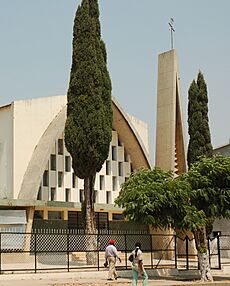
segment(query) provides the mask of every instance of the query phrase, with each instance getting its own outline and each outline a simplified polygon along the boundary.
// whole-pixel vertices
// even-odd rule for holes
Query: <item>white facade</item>
[[[12,181],[13,173],[13,125],[12,106],[8,105],[3,107],[0,110],[0,199],[12,198],[13,196],[13,179]]]
[[[52,151],[47,162],[41,182],[37,198],[40,200],[70,202],[81,202],[82,200],[84,186],[83,185],[83,181],[74,175],[72,167],[72,159],[64,145],[64,133],[57,139],[56,139],[52,147]],[[131,165],[130,156],[126,154],[124,146],[119,141],[117,131],[112,131],[112,140],[110,147],[109,155],[100,172],[96,174],[95,187],[96,194],[95,203],[113,204],[115,199],[118,195],[121,185],[130,174],[131,170]]]
[[[64,145],[64,130],[67,96],[54,96],[35,99],[15,101],[12,104],[0,107],[0,200],[8,199],[14,199],[68,202],[81,202],[83,193],[83,180],[76,178],[73,173],[72,167],[71,157]],[[148,155],[147,129],[147,125],[133,117],[123,116],[123,110],[113,100],[113,104],[119,112],[122,121],[114,123],[109,155],[100,172],[97,174],[95,183],[96,197],[96,203],[109,204],[113,204],[115,199],[119,193],[121,185],[130,174],[132,167],[132,159],[133,157],[135,167],[149,167]],[[136,145],[130,146],[134,137],[136,142],[140,148],[135,152]],[[121,131],[126,135],[122,137],[123,143],[119,137],[119,126],[121,125]],[[137,127],[138,131],[134,129],[134,125]],[[141,137],[137,137],[140,133]],[[115,111],[116,115],[119,113]],[[126,141],[126,147],[124,141]]]

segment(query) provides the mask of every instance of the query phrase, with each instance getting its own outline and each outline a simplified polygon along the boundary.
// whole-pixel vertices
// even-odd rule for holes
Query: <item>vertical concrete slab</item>
[[[157,110],[156,133],[156,160],[155,165],[164,170],[172,170],[176,176],[186,171],[186,165],[184,145],[183,128],[181,106],[180,97],[179,74],[178,61],[175,49],[159,54],[158,61],[158,71],[157,94]]]

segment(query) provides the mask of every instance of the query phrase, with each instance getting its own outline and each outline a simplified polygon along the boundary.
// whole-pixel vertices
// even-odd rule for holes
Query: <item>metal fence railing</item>
[[[141,242],[144,259],[146,269],[161,268],[194,269],[198,269],[198,261],[196,252],[194,239],[186,236],[183,239],[171,234],[124,233],[106,232],[93,235],[85,234],[84,232],[50,231],[51,230],[32,233],[10,232],[0,232],[0,273],[13,273],[18,271],[25,272],[38,272],[56,270],[61,270],[70,271],[76,269],[88,269],[99,270],[104,267],[104,252],[109,239],[115,239],[117,248],[122,261],[117,264],[118,269],[129,269],[131,266],[127,259],[134,246],[137,241]],[[210,263],[212,268],[220,269],[223,263],[230,263],[230,236],[217,236],[209,239]],[[95,261],[91,265],[87,259],[87,254],[92,253]],[[89,248],[89,241],[95,242]]]

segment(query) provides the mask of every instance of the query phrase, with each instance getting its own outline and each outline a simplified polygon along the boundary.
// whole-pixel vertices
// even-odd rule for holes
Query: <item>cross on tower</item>
[[[170,27],[171,37],[171,49],[173,49],[173,32],[175,32],[175,30],[173,26],[174,24],[174,20],[175,19],[171,18],[170,19],[169,23],[168,23]]]

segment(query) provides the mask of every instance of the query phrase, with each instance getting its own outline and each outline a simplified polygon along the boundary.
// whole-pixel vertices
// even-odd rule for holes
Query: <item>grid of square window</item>
[[[64,140],[64,136],[57,139],[53,147],[45,168],[39,189],[37,199],[40,200],[54,201],[75,202],[81,202],[84,198],[84,185],[83,181],[74,175],[72,167],[72,158],[65,147]],[[125,147],[119,140],[117,132],[113,130],[112,133],[112,141],[111,141],[109,154],[107,159],[103,165],[101,171],[96,174],[95,187],[95,202],[98,203],[113,204],[116,197],[118,196],[122,183],[126,181],[132,171],[132,167],[130,157],[125,151]]]

